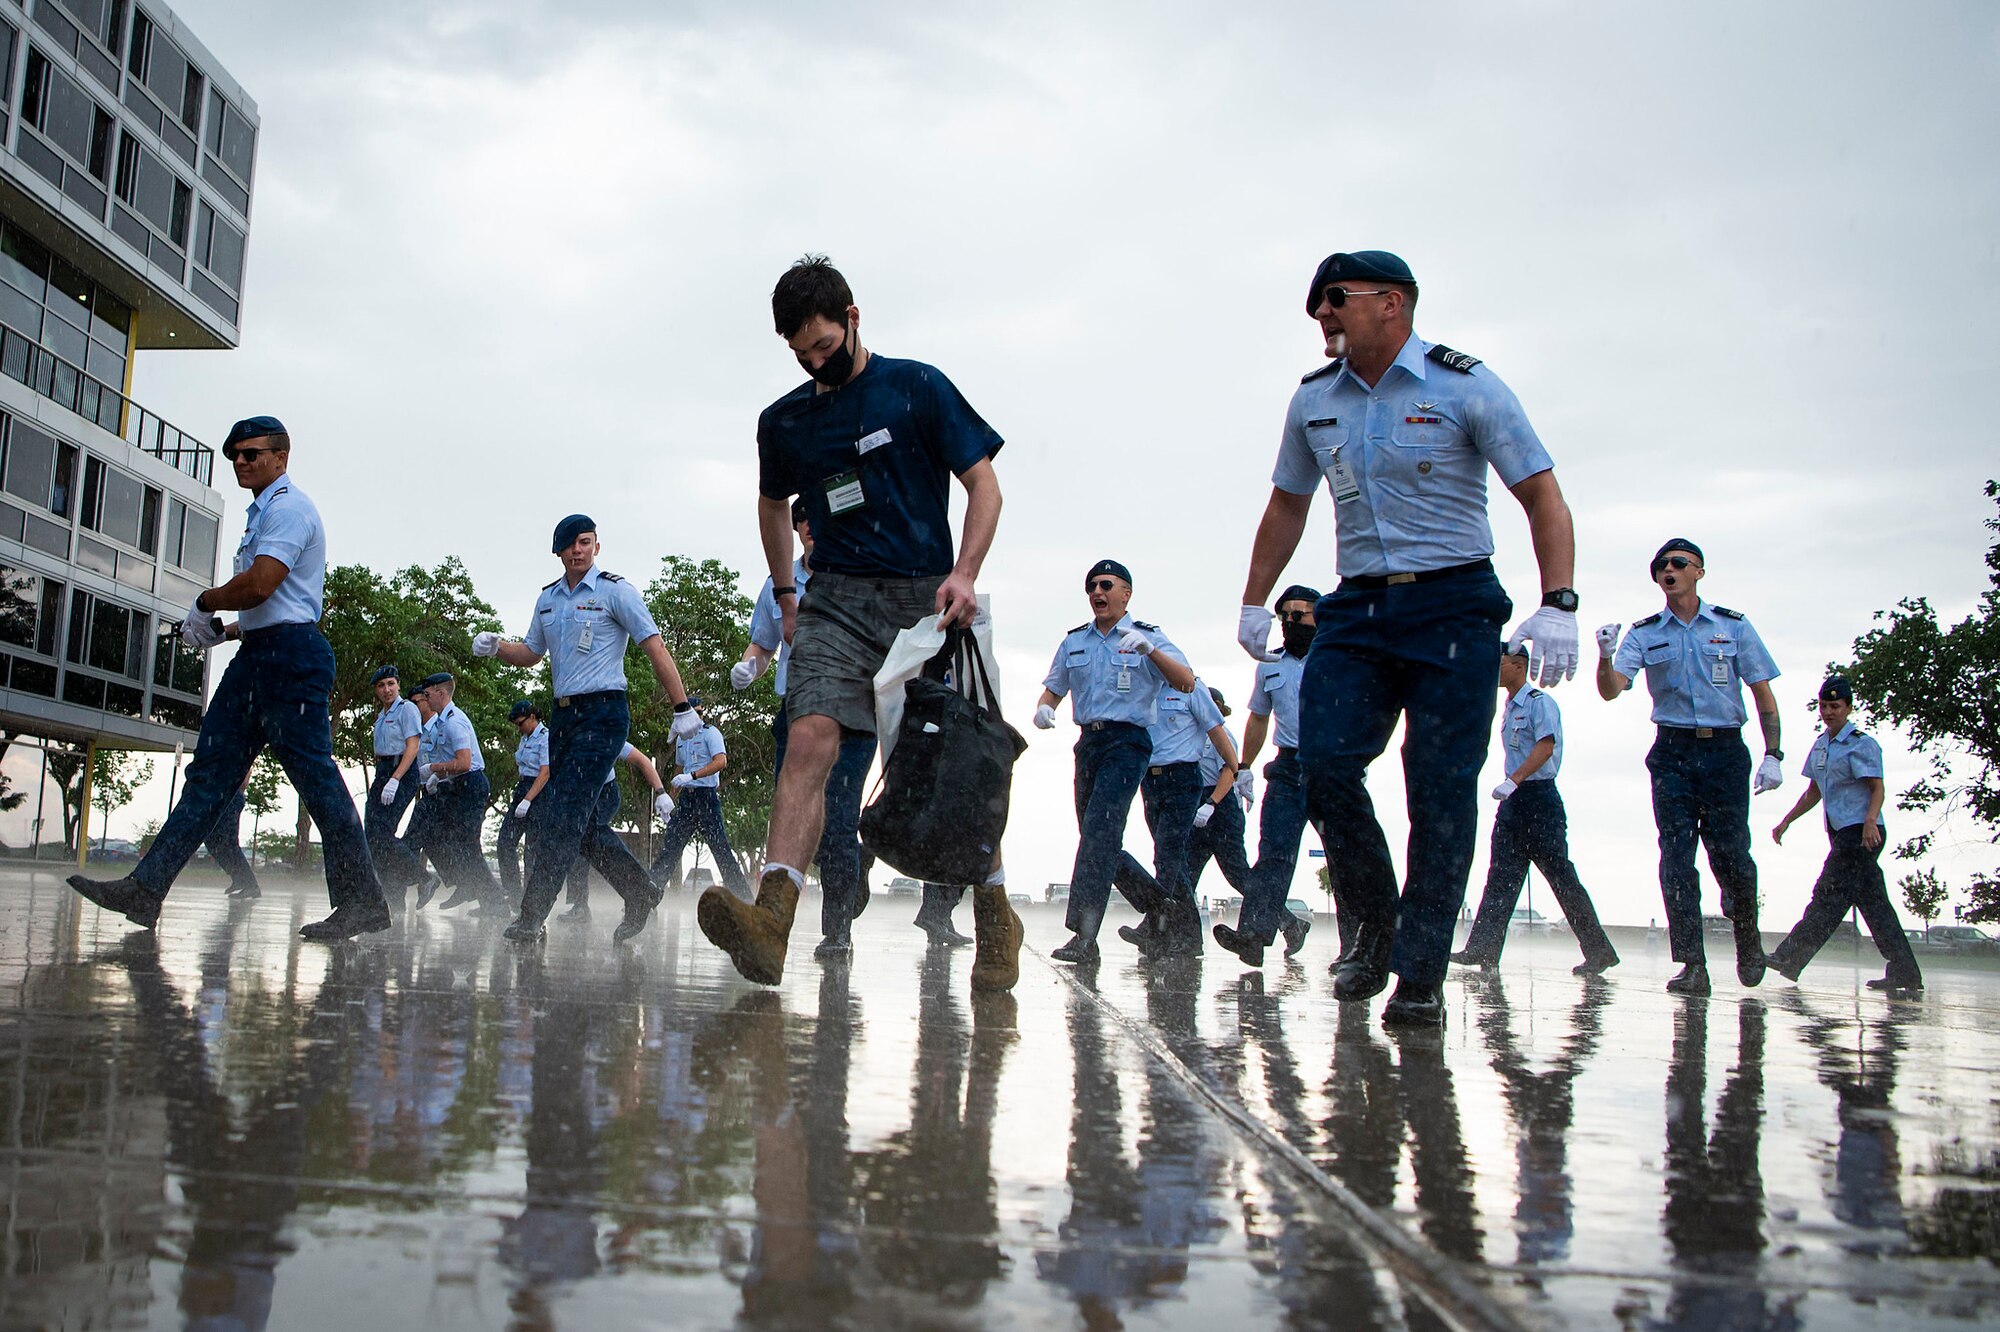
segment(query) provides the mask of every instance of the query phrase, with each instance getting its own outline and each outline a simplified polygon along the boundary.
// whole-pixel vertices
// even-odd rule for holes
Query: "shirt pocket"
[[[1390,426],[1390,448],[1378,450],[1371,460],[1377,467],[1382,484],[1405,494],[1418,495],[1432,493],[1455,469],[1463,470],[1472,451],[1469,440],[1456,423],[1441,414],[1409,411]]]
[[[1348,427],[1339,423],[1336,417],[1306,421],[1304,428],[1307,443],[1322,474],[1330,480],[1335,479],[1335,456],[1349,443],[1350,431]],[[1351,468],[1351,454],[1348,460]]]
[[[1080,649],[1067,652],[1064,664],[1071,694],[1077,693],[1087,685],[1091,671],[1091,655],[1087,650]]]

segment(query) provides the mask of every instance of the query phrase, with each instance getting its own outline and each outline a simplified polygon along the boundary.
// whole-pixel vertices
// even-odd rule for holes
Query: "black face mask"
[[[810,376],[819,383],[828,387],[839,387],[845,384],[853,372],[854,356],[848,348],[848,325],[843,321],[843,339],[838,348],[826,358],[820,366],[809,370]]]
[[[1293,656],[1303,658],[1311,646],[1316,630],[1314,625],[1292,622],[1287,622],[1282,625],[1283,640],[1285,651]]]

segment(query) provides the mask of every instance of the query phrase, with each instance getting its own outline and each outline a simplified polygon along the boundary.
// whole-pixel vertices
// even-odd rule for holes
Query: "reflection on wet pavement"
[[[1609,979],[1575,980],[1566,942],[1516,939],[1501,973],[1453,976],[1446,1032],[1389,1036],[1367,1007],[1331,1002],[1321,948],[1255,973],[1215,956],[1142,968],[1125,953],[1082,975],[1028,957],[1014,996],[971,996],[968,951],[932,950],[887,899],[856,924],[856,962],[822,966],[800,952],[778,990],[745,986],[694,932],[687,902],[673,899],[633,947],[613,949],[606,926],[518,953],[480,923],[426,913],[361,943],[331,950],[295,939],[317,884],[231,908],[217,888],[184,885],[156,937],[78,903],[52,873],[0,870],[0,1187],[6,1218],[0,1327],[986,1326],[1835,1328],[1986,1323],[2000,1314],[1999,972],[1933,967],[1922,1003],[1886,1003],[1832,957],[1791,985],[1688,1003],[1660,992],[1668,962],[1635,934]],[[1036,949],[1065,938],[1056,912],[1025,912]]]

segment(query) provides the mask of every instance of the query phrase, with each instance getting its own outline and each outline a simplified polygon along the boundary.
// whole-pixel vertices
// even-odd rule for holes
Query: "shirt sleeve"
[[[1272,694],[1266,688],[1267,671],[1260,669],[1255,673],[1253,686],[1247,707],[1252,714],[1267,717],[1272,713],[1274,705]],[[1278,674],[1274,671],[1269,674],[1275,679]]]
[[[291,568],[315,535],[315,525],[309,508],[303,504],[287,503],[280,501],[263,515],[253,555],[271,557]]]
[[[1222,717],[1205,685],[1197,678],[1194,691],[1190,696],[1190,709],[1201,731],[1205,734],[1222,723]]]
[[[767,576],[755,602],[749,626],[749,637],[752,644],[767,651],[776,652],[782,644],[782,619],[775,597],[773,581]]]
[[[531,613],[530,622],[523,638],[524,644],[532,651],[540,655],[545,655],[548,649],[544,632],[544,622],[554,616],[543,616],[542,598],[538,597],[536,604]]]
[[[708,757],[704,760],[704,764],[717,756],[726,755],[726,742],[720,730],[711,726],[705,731],[706,748]]]
[[[1640,641],[1640,636],[1635,628],[1627,630],[1615,653],[1613,665],[1615,670],[1629,680],[1637,680],[1644,661],[1644,646]]]
[[[1274,486],[1290,494],[1311,495],[1321,483],[1322,474],[1305,433],[1299,396],[1295,393],[1287,411],[1272,479]]]
[[[454,755],[461,748],[476,754],[479,748],[477,738],[469,720],[461,713],[455,717],[451,732],[452,751]]]
[[[421,720],[415,705],[404,701],[398,709],[393,719],[397,739],[402,742],[421,734]]]
[[[759,465],[759,492],[764,498],[786,502],[802,489],[795,479],[792,457],[785,431],[776,421],[775,406],[760,414],[756,433]]]
[[[1561,737],[1561,726],[1558,706],[1552,697],[1543,692],[1534,699],[1530,711],[1530,721],[1535,741]]]
[[[613,590],[611,601],[615,621],[630,635],[632,642],[641,644],[661,633],[636,587],[628,581],[622,579],[610,585]]]
[[[635,746],[628,742],[621,748],[620,757],[620,761],[629,763],[639,752]]]
[[[1859,736],[1850,759],[1850,769],[1854,777],[1879,779],[1884,776],[1883,759],[1881,747],[1871,736]]]
[[[961,475],[981,461],[996,456],[1004,442],[1001,436],[973,409],[953,383],[935,367],[920,366],[913,405],[919,409],[924,428],[931,438],[938,455],[955,475]]]
[[[1069,640],[1065,638],[1055,653],[1050,670],[1043,683],[1045,688],[1059,699],[1065,697],[1068,691],[1067,671],[1065,665]]]
[[[1511,487],[1540,472],[1553,470],[1554,464],[1511,389],[1482,365],[1473,368],[1473,381],[1478,391],[1469,397],[1464,409],[1474,447],[1491,463],[1505,485]]]
[[[1745,684],[1763,682],[1778,678],[1780,672],[1754,627],[1745,619],[1737,623],[1737,674]]]

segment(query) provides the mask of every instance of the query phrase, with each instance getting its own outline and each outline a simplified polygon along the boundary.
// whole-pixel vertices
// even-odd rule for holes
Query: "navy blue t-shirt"
[[[810,380],[763,410],[757,430],[761,495],[777,501],[802,496],[814,538],[813,571],[872,577],[923,577],[948,575],[955,559],[948,509],[950,478],[997,454],[1003,442],[940,371],[924,363],[870,354],[863,371],[841,388],[818,393]]]

